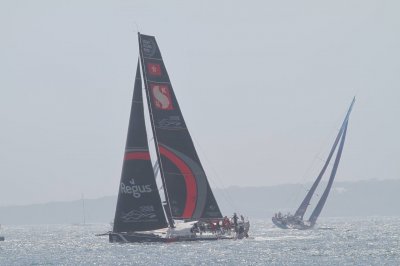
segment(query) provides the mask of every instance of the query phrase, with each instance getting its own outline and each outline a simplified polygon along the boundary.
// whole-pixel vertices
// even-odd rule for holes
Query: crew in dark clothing
[[[193,225],[190,231],[192,232],[190,233],[195,233],[199,232],[199,228],[197,223],[193,224]]]
[[[202,235],[202,233],[206,231],[206,227],[205,227],[204,223],[200,223],[199,227],[200,235]]]
[[[242,226],[240,226],[238,232],[239,234],[243,234],[244,232],[244,227]]]
[[[237,232],[238,228],[237,230],[238,222],[237,224],[238,218],[238,217],[236,213],[234,213],[233,218],[233,220],[235,232]]]

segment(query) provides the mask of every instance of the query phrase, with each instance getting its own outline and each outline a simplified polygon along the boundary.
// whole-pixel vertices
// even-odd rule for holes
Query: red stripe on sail
[[[173,164],[177,166],[183,176],[184,176],[187,194],[186,192],[186,202],[185,207],[183,213],[181,217],[184,218],[191,218],[195,210],[196,203],[197,199],[197,184],[193,173],[183,160],[182,160],[176,155],[172,152],[161,146],[159,146],[159,150],[161,154],[168,158]]]
[[[150,160],[150,156],[149,152],[130,152],[125,154],[124,160]]]

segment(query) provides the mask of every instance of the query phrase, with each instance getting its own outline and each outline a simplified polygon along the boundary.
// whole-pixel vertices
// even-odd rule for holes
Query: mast
[[[158,148],[158,143],[156,131],[154,123],[153,112],[151,105],[151,102],[148,87],[149,87],[148,83],[147,74],[145,70],[144,63],[143,49],[142,46],[141,35],[138,31],[139,49],[141,62],[142,70],[144,78],[144,85],[145,83],[147,101],[149,113],[152,129],[154,141],[157,157],[158,166],[160,173],[166,201],[166,206],[164,209],[166,213],[168,222],[170,227],[174,229],[174,222],[172,216],[171,206],[169,198],[163,169],[162,164],[160,152]]]
[[[86,223],[85,212],[85,204],[84,199],[84,195],[82,192],[81,196],[82,204],[82,209],[83,221],[83,225],[87,224]]]
[[[326,170],[335,151],[338,143],[343,133],[345,125],[347,126],[347,122],[353,106],[355,101],[355,97],[354,97],[348,110],[345,117],[338,134],[330,151],[327,159],[317,178],[314,182],[312,186],[306,196],[303,200],[296,212],[294,216],[301,217],[302,220],[304,218],[303,217],[309,205],[313,195],[323,176]]]
[[[311,215],[309,219],[311,225],[312,227],[315,223],[323,208],[325,204],[330,191],[335,177],[340,160],[344,145],[346,136],[348,122],[347,120],[344,128],[343,133],[339,147],[335,160],[329,181],[327,186],[323,194],[316,207]]]

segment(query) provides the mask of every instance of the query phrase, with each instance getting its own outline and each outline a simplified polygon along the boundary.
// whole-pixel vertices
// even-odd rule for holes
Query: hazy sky
[[[0,205],[37,203],[49,201],[79,199],[82,193],[89,198],[117,194],[138,54],[137,26],[142,33],[156,36],[181,108],[212,186],[257,186],[287,183],[301,183],[313,180],[327,154],[353,96],[358,96],[351,116],[346,143],[336,179],[343,181],[400,178],[400,103],[400,30],[400,1],[210,1],[149,1],[111,0],[25,1],[1,0],[0,9]]]

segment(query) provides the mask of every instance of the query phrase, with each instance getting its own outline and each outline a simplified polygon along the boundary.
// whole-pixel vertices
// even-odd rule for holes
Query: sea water
[[[0,234],[5,236],[6,240],[0,243],[0,265],[211,265],[215,264],[226,265],[400,265],[400,217],[371,217],[367,218],[323,218],[319,220],[317,228],[310,230],[284,230],[277,228],[268,220],[251,220],[250,238],[243,240],[225,240],[205,242],[195,242],[139,244],[135,243],[121,244],[108,242],[108,236],[96,237],[95,234],[106,232],[110,229],[110,225],[106,224],[74,225],[49,225],[3,226]]]

